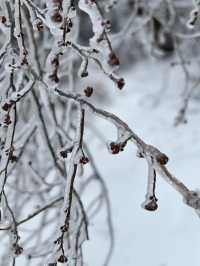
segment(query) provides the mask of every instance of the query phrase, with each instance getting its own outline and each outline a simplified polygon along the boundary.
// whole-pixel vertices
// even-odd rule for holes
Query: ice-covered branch
[[[80,103],[86,110],[88,109],[97,115],[111,122],[116,126],[118,130],[123,129],[127,134],[127,140],[132,140],[136,144],[141,158],[152,158],[153,163],[151,167],[155,168],[149,171],[153,171],[153,178],[155,178],[154,169],[175,189],[182,195],[184,200],[186,204],[195,209],[200,209],[200,198],[197,193],[188,189],[185,185],[169,172],[165,166],[168,161],[168,157],[163,153],[153,146],[145,143],[140,137],[131,130],[127,124],[118,117],[113,114],[103,110],[97,108],[79,95],[75,95],[64,92],[58,89],[54,90],[60,95],[68,99],[71,99],[75,101]],[[152,177],[150,177],[150,182],[152,182]]]

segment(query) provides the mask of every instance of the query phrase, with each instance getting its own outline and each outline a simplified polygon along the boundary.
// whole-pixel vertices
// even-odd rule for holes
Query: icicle
[[[157,203],[157,199],[155,195],[156,177],[156,172],[153,166],[153,163],[151,158],[149,158],[148,160],[147,158],[148,164],[148,183],[147,188],[146,199],[144,203],[142,205],[143,208],[149,211],[155,211],[158,207]]]

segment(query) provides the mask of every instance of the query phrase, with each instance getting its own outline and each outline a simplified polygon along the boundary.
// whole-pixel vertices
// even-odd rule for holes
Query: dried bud
[[[149,211],[153,211],[157,210],[158,207],[157,200],[155,197],[151,197],[148,201],[143,204],[144,209],[145,209]]]
[[[7,20],[5,16],[1,16],[0,18],[0,22],[4,24],[5,24]]]
[[[88,76],[88,72],[87,71],[83,71],[81,74],[82,79],[83,78]]]
[[[105,27],[106,30],[110,30],[111,26],[111,24],[110,20],[104,20],[106,21],[102,21],[101,25],[104,27]]]
[[[12,154],[10,157],[11,164],[12,163],[17,162],[17,158],[18,160],[17,156],[16,156]]]
[[[80,160],[80,163],[83,164],[87,164],[89,161],[88,157],[83,156]]]
[[[139,151],[137,151],[136,156],[139,158],[144,158],[143,154]]]
[[[122,89],[124,87],[125,83],[124,79],[123,78],[119,78],[121,79],[117,80],[117,85],[119,89]]]
[[[68,231],[68,226],[66,225],[64,225],[60,227],[60,229],[63,233]]]
[[[118,58],[115,53],[113,53],[113,52],[109,54],[109,58],[108,63],[112,66],[116,66],[120,65],[120,62]]]
[[[56,23],[61,23],[62,21],[62,17],[60,13],[58,12],[60,11],[55,11],[53,15],[52,14],[51,19]]]
[[[8,125],[12,123],[10,117],[10,115],[8,113],[5,117],[4,122],[4,124]]]
[[[93,88],[88,86],[84,91],[85,95],[85,96],[90,97],[91,97],[91,96],[93,93]]]
[[[68,260],[66,256],[62,255],[58,258],[58,262],[63,263],[67,262]]]
[[[118,154],[120,150],[120,146],[114,142],[111,142],[110,145],[111,150],[112,154]]]
[[[6,111],[7,111],[11,108],[12,104],[13,103],[4,103],[4,105],[2,107],[3,110]]]
[[[69,152],[70,153],[71,153],[73,148],[73,146],[70,147],[64,150],[60,151],[60,156],[63,158],[67,158]]]
[[[67,158],[68,154],[68,153],[65,149],[64,151],[60,151],[60,156],[63,158]]]
[[[23,248],[17,244],[13,244],[14,252],[16,256],[17,254],[17,256],[22,254],[23,250]]]
[[[161,153],[160,153],[156,156],[156,160],[162,165],[166,165],[169,159],[165,154]]]

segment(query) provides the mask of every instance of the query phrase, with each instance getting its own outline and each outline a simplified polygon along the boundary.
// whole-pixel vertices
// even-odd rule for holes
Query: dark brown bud
[[[7,20],[5,16],[1,16],[0,19],[1,23],[5,24]]]
[[[2,107],[3,110],[6,111],[7,111],[11,108],[12,104],[13,103],[4,103],[4,105]]]
[[[60,230],[63,232],[67,232],[68,230],[68,226],[66,225],[62,226],[61,225]]]
[[[17,255],[21,255],[23,251],[23,248],[17,244],[13,246],[15,250],[14,251],[15,254]]]
[[[58,12],[60,11],[55,11],[53,15],[52,14],[51,19],[56,23],[61,23],[62,21],[62,17],[60,13]]]
[[[68,260],[66,256],[62,255],[58,258],[58,262],[63,263],[67,262]]]
[[[24,51],[23,55],[24,53],[24,56],[22,60],[21,65],[28,65],[28,62],[26,57],[26,53]]]
[[[91,97],[91,96],[93,93],[93,88],[88,86],[84,91],[85,95],[85,96],[90,97]]]
[[[8,125],[12,123],[10,117],[10,115],[8,113],[5,117],[4,122],[4,124]]]
[[[105,29],[109,30],[111,28],[111,24],[110,20],[105,20],[107,21],[102,21],[101,25],[104,27],[105,27]]]
[[[88,157],[83,156],[80,160],[80,163],[83,164],[87,164],[89,161]]]
[[[111,142],[110,145],[111,150],[112,154],[118,154],[120,150],[120,146],[114,142]]]
[[[81,77],[83,78],[88,76],[88,72],[86,71],[85,71],[81,73]]]
[[[165,154],[161,153],[160,153],[156,156],[156,160],[162,165],[166,165],[169,159]]]
[[[154,196],[153,198],[149,200],[145,205],[144,203],[144,209],[148,210],[149,211],[153,211],[157,210],[158,207],[157,200]]]
[[[17,162],[17,158],[18,160],[17,156],[16,156],[12,154],[10,158],[11,163]]]
[[[122,89],[124,87],[125,83],[124,79],[123,78],[119,78],[121,79],[117,80],[117,85],[119,89]]]
[[[108,63],[112,66],[116,66],[120,65],[120,62],[118,58],[115,54],[115,52],[114,54],[113,52],[109,54],[109,58]]]
[[[67,158],[68,154],[68,153],[65,149],[64,151],[60,151],[60,156],[63,158]]]

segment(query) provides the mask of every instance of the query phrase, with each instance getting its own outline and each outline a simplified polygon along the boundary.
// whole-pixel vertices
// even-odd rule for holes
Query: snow
[[[115,234],[115,244],[114,253],[109,266],[185,266],[200,266],[199,250],[200,244],[200,220],[194,210],[185,205],[177,192],[159,176],[157,178],[156,195],[158,199],[158,210],[154,212],[148,212],[140,207],[144,201],[146,192],[148,169],[145,160],[136,157],[136,148],[130,142],[123,152],[118,155],[112,155],[106,151],[106,146],[98,138],[91,140],[90,133],[87,134],[90,141],[90,148],[98,168],[107,184],[112,206],[112,212]],[[180,67],[172,67],[169,60],[161,64],[154,58],[133,66],[125,75],[126,85],[123,91],[118,91],[111,85],[106,87],[106,93],[110,94],[111,104],[107,101],[103,109],[113,112],[121,118],[142,138],[148,143],[154,145],[169,156],[170,160],[168,166],[170,171],[190,188],[194,190],[200,188],[200,179],[198,170],[200,147],[199,108],[196,102],[192,101],[189,107],[188,123],[174,128],[174,118],[176,117],[184,85],[184,75]],[[105,220],[105,214],[101,213],[89,224],[89,232],[90,240],[84,243],[85,265],[102,266],[109,243],[108,232]],[[115,128],[97,117],[94,121],[96,126],[105,137],[105,141],[117,138],[113,133]],[[92,185],[88,194],[94,193]],[[96,74],[95,79],[103,80]]]

